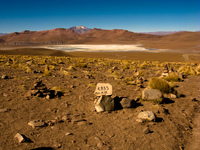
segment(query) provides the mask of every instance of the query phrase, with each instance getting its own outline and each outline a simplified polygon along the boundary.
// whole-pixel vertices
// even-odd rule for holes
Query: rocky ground
[[[150,78],[155,77],[160,77],[163,71],[165,65],[167,65],[179,74],[181,66],[189,66],[195,70],[199,64],[191,63],[164,63],[149,61],[136,61],[105,59],[81,58],[38,56],[18,56],[0,55],[0,127],[1,131],[0,138],[0,149],[4,150],[33,149],[70,149],[74,150],[95,149],[121,150],[128,149],[148,150],[153,149],[157,150],[164,149],[194,149],[197,145],[198,131],[196,117],[199,116],[200,97],[199,93],[200,89],[199,83],[200,77],[197,73],[190,75],[190,73],[183,79],[179,82],[173,82],[173,86],[181,95],[181,97],[173,98],[166,98],[160,105],[154,102],[141,99],[141,93],[148,85]],[[117,96],[119,101],[124,97],[134,100],[135,104],[133,108],[129,108],[115,107],[115,111],[96,112],[94,105],[96,97],[94,93],[97,83],[108,83],[112,85],[113,91],[113,98]],[[137,118],[138,114],[143,111],[152,111],[156,117],[156,121],[146,121],[138,122]],[[143,78],[143,82],[139,83],[139,78]],[[20,142],[16,135],[20,138],[22,134],[22,139]]]

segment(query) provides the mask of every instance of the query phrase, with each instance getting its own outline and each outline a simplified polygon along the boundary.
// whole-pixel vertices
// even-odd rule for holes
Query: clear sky
[[[21,32],[19,31],[28,30],[35,31],[52,29],[60,27],[63,28],[68,28],[76,25],[77,26],[83,25],[89,28],[116,29],[124,29],[135,32],[167,31],[184,31],[182,30],[193,31],[200,30],[200,0],[0,0],[0,33]]]

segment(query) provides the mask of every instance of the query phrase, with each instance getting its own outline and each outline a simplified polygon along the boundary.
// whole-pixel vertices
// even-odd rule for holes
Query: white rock
[[[112,85],[111,85],[108,83],[98,83],[95,90],[94,94],[97,96],[106,95],[112,95]]]
[[[156,119],[156,118],[153,112],[151,111],[142,111],[144,112],[140,112],[137,117],[138,118],[144,120],[151,121],[155,121]]]
[[[42,120],[35,120],[31,121],[27,124],[30,126],[34,128],[37,127],[41,127],[45,126],[45,122]]]
[[[142,91],[142,99],[149,100],[154,100],[162,98],[162,93],[157,89],[146,89]]]
[[[25,138],[20,134],[18,133],[13,137],[19,140],[17,141],[20,143],[25,142]]]

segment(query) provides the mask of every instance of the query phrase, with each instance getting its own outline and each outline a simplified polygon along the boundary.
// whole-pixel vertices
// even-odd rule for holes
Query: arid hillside
[[[21,32],[16,32],[2,36],[0,37],[0,41],[1,45],[5,46],[18,45],[35,45],[61,44],[142,44],[146,47],[151,48],[174,49],[188,49],[199,50],[200,36],[200,32],[180,32],[162,36],[147,34],[139,33],[135,33],[125,30],[114,29],[114,30],[93,29],[85,34],[80,34],[75,32],[74,30],[61,28],[56,28],[56,29],[41,31],[28,31],[28,30]]]

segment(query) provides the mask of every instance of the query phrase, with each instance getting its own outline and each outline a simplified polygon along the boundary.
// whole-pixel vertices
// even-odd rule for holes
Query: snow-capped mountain
[[[74,26],[70,28],[68,28],[73,30],[77,33],[86,33],[92,30],[92,29],[82,26],[78,27],[80,26]]]

